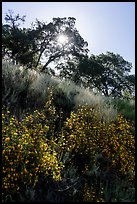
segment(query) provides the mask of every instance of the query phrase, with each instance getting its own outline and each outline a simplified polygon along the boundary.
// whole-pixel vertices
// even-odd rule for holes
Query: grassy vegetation
[[[134,121],[134,106],[127,102],[120,100],[112,100],[108,103],[106,98],[100,95],[95,95],[91,90],[76,86],[72,81],[62,81],[45,73],[42,74],[37,71],[32,70],[13,65],[3,61],[2,68],[2,100],[3,104],[2,117],[2,169],[3,173],[2,184],[2,198],[3,202],[33,201],[60,202],[81,202],[135,202],[135,143],[134,124],[131,122]],[[127,113],[130,107],[132,114]]]

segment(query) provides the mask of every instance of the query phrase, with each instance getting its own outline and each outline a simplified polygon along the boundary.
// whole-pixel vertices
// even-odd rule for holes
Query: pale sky
[[[135,2],[2,2],[2,21],[4,24],[4,18],[9,9],[13,11],[15,15],[16,14],[20,13],[20,16],[26,15],[26,22],[23,27],[30,27],[31,22],[35,22],[36,18],[41,21],[47,22],[47,23],[51,22],[53,17],[72,17],[76,18],[76,27],[80,34],[88,44],[88,49],[90,50],[90,54],[98,55],[102,53],[106,53],[108,51],[112,52],[115,54],[119,54],[127,61],[132,63],[133,68],[131,74],[135,74]]]

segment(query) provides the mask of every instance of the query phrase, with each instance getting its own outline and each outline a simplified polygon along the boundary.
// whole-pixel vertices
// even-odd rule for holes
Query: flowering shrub
[[[51,146],[50,143],[46,137],[49,128],[45,123],[46,117],[42,111],[40,112],[36,110],[33,114],[28,115],[20,122],[13,116],[7,111],[2,113],[2,160],[3,180],[2,184],[3,192],[6,195],[8,192],[13,193],[22,190],[26,186],[35,186],[38,180],[41,173],[45,175],[45,177],[48,176],[52,177],[56,181],[61,180],[61,170],[63,167],[62,163],[57,160],[57,154]]]
[[[69,163],[79,166],[81,170],[80,174],[84,175],[90,172],[91,165],[95,167],[96,171],[94,173],[98,172],[98,174],[102,180],[101,182],[106,182],[108,175],[112,180],[128,178],[128,183],[134,183],[135,165],[135,142],[134,133],[131,124],[119,114],[117,120],[106,123],[102,120],[101,120],[94,108],[90,106],[81,106],[76,113],[72,112],[70,117],[66,121],[59,138],[58,141],[60,152],[69,153]]]
[[[76,110],[71,112],[66,121],[63,121],[62,114],[55,108],[52,91],[50,90],[45,107],[40,111],[36,110],[31,114],[26,114],[22,120],[20,121],[8,111],[3,111],[2,116],[2,156],[3,182],[2,186],[3,190],[3,197],[6,197],[10,193],[12,195],[17,192],[22,192],[26,186],[29,189],[34,189],[33,193],[35,194],[37,198],[43,201],[49,198],[53,201],[61,200],[80,201],[101,202],[134,201],[135,155],[135,145],[134,130],[131,124],[119,114],[117,119],[106,121],[100,117],[96,107],[89,105],[80,106]],[[59,129],[55,129],[61,121],[62,125]],[[47,191],[43,185],[50,185]],[[39,183],[44,174],[43,184]],[[49,177],[53,183],[47,182]],[[40,188],[41,193],[37,191]],[[52,199],[50,196],[54,194]]]

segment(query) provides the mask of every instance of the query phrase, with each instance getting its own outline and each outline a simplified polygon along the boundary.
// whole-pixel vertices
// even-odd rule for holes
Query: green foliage
[[[118,110],[118,112],[122,114],[124,117],[133,122],[135,121],[135,100],[133,99],[128,100],[124,99],[116,98],[115,99],[111,99],[111,104],[113,104],[114,108]]]

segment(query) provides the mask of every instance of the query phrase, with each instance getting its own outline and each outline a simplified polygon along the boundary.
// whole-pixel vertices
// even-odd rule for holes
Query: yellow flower
[[[5,156],[5,159],[8,160],[8,156]]]
[[[8,138],[5,139],[6,142],[9,142],[10,140],[9,136]]]
[[[25,168],[24,167],[24,172],[27,173],[28,173],[27,169]]]
[[[4,155],[5,151],[5,150],[3,150],[2,152]]]

